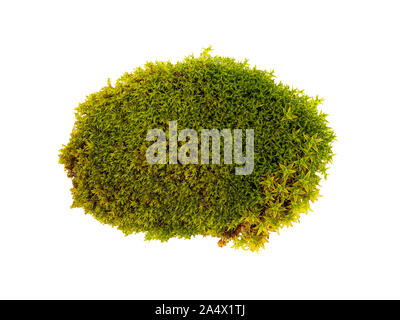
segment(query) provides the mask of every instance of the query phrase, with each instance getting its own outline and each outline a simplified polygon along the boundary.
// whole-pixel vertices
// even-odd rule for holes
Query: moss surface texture
[[[211,55],[209,47],[198,57],[190,56],[178,63],[164,62],[146,63],[144,67],[125,74],[113,86],[109,80],[107,86],[92,94],[76,108],[76,121],[68,143],[60,150],[60,160],[72,181],[73,207],[79,207],[103,223],[116,227],[127,235],[139,232],[145,233],[145,238],[165,241],[173,237],[188,239],[197,235],[217,237],[220,247],[230,243],[233,247],[258,251],[268,241],[270,233],[299,221],[300,215],[310,210],[310,202],[319,198],[319,181],[326,176],[327,167],[332,160],[332,143],[336,136],[328,125],[325,114],[318,109],[321,99],[308,96],[301,90],[295,89],[276,81],[273,73],[250,67],[247,61],[239,62],[233,59]],[[199,132],[203,129],[254,130],[254,170],[248,175],[235,175],[236,163],[184,164],[180,163],[148,164],[145,153],[154,142],[145,140],[150,129],[161,128],[167,135],[166,147],[171,148],[168,138],[169,121],[176,121],[179,130],[189,128]],[[223,160],[224,145],[221,140],[220,148]],[[178,141],[179,149],[186,141]]]

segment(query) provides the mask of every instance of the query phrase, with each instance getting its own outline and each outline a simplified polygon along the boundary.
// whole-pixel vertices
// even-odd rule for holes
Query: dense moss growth
[[[208,235],[220,238],[218,245],[222,246],[230,242],[237,248],[257,250],[268,241],[269,234],[298,221],[301,213],[309,211],[309,202],[317,199],[320,179],[326,175],[327,164],[332,160],[331,145],[335,137],[333,132],[327,125],[326,115],[316,109],[322,99],[307,96],[301,91],[274,81],[273,73],[249,67],[247,61],[238,62],[233,59],[211,55],[208,48],[198,57],[190,56],[175,64],[168,62],[147,63],[144,67],[125,74],[112,87],[111,82],[98,92],[91,95],[76,108],[76,121],[69,141],[60,152],[60,160],[72,181],[73,207],[80,207],[103,223],[115,226],[126,234],[143,231],[148,239],[168,240],[172,237],[190,238],[195,235]],[[203,129],[254,129],[254,171],[247,175],[235,175],[236,164],[149,164],[146,160],[146,151],[153,142],[145,141],[148,131],[157,127],[168,133],[168,123],[173,120],[178,122],[178,131],[188,127],[199,132]]]

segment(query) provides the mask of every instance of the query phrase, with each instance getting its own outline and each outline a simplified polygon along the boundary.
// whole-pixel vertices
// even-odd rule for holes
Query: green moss
[[[251,68],[246,62],[238,62],[230,58],[211,56],[209,48],[198,57],[190,56],[175,64],[168,62],[147,63],[144,67],[123,75],[114,86],[110,84],[87,98],[76,110],[76,120],[69,142],[60,152],[60,159],[73,183],[73,207],[80,207],[100,221],[118,228],[126,234],[144,232],[147,239],[167,240],[172,237],[189,238],[195,235],[208,235],[220,238],[220,247],[230,242],[237,248],[257,250],[267,242],[270,233],[299,220],[300,214],[309,211],[309,202],[317,199],[320,177],[326,175],[327,164],[332,160],[331,145],[335,138],[333,131],[327,126],[326,115],[316,109],[322,99],[309,97],[301,91],[274,81],[273,73]],[[168,132],[168,123],[172,120],[178,121],[179,130],[190,128],[199,132],[203,129],[255,129],[254,171],[249,175],[235,175],[236,164],[184,165],[159,164],[151,165],[146,161],[146,150],[153,143],[145,141],[147,132],[156,127]]]

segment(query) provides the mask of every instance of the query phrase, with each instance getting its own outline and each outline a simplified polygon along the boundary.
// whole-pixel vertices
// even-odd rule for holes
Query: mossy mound
[[[76,120],[69,143],[61,150],[60,159],[73,183],[73,207],[80,207],[100,221],[116,227],[125,233],[144,232],[147,239],[167,240],[173,237],[189,238],[195,235],[209,235],[220,238],[219,245],[223,246],[231,241],[236,248],[257,250],[267,242],[270,234],[299,220],[300,214],[309,211],[309,202],[317,199],[320,179],[326,175],[327,164],[332,160],[332,145],[335,135],[327,125],[326,115],[316,109],[322,99],[309,97],[301,91],[274,81],[273,73],[249,67],[247,61],[238,62],[230,58],[211,56],[208,48],[198,57],[190,56],[175,64],[168,62],[147,63],[144,67],[125,74],[112,87],[111,82],[98,92],[91,95],[76,108]],[[235,175],[236,164],[149,164],[146,160],[146,151],[152,143],[145,140],[148,131],[157,127],[168,133],[168,123],[173,120],[178,122],[178,130],[190,128],[199,132],[203,129],[254,129],[254,171],[247,175]],[[224,147],[221,143],[221,155]]]

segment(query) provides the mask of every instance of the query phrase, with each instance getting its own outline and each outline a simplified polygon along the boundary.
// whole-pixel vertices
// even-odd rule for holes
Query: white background
[[[1,139],[0,230],[0,298],[45,298],[220,299],[263,299],[300,298],[307,299],[400,298],[399,122],[400,26],[399,1],[187,1],[1,1],[0,6],[0,135]],[[250,64],[262,69],[274,69],[278,80],[327,99],[320,108],[330,115],[328,119],[338,136],[334,161],[328,180],[323,183],[320,200],[312,206],[313,212],[303,217],[301,223],[272,236],[265,250],[259,254],[217,247],[217,239],[199,237],[192,240],[171,240],[167,243],[144,242],[142,233],[125,237],[117,230],[99,223],[80,209],[71,209],[70,181],[58,161],[58,151],[68,140],[74,121],[74,108],[89,94],[105,86],[109,76],[113,82],[125,72],[152,60],[176,60],[192,53],[197,55],[211,44],[215,54],[250,60]]]

